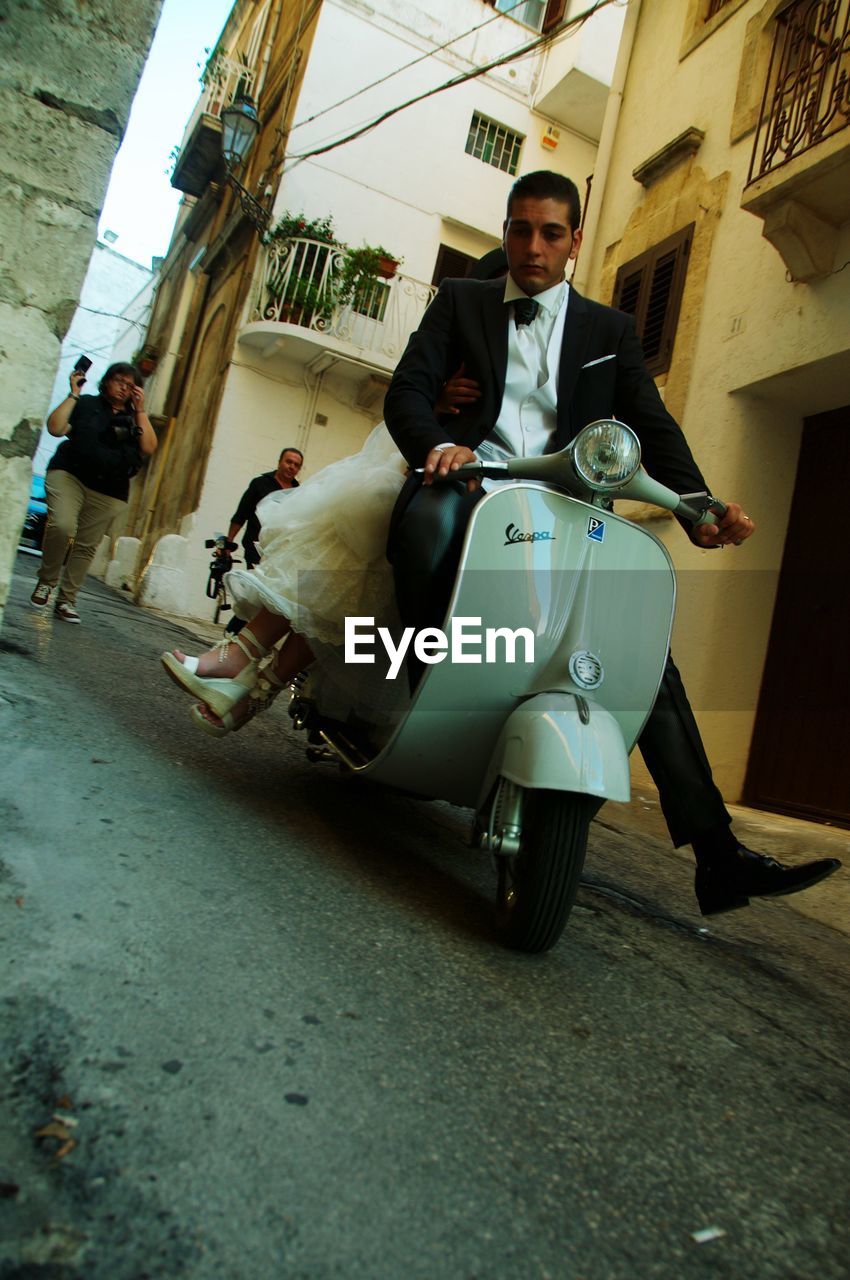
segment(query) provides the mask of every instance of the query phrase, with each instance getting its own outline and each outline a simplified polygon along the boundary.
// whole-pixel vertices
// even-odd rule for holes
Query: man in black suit
[[[466,462],[536,455],[561,449],[590,421],[614,416],[628,423],[640,437],[643,463],[650,475],[681,494],[707,489],[682,432],[664,407],[645,362],[631,317],[582,297],[563,280],[567,263],[577,255],[581,241],[579,195],[572,181],[548,170],[519,178],[511,190],[503,233],[509,273],[506,281],[444,280],[398,366],[384,404],[386,425],[411,467],[425,470],[408,478],[393,516],[387,553],[394,566],[400,613],[405,624],[419,628],[440,624],[446,609],[468,519],[482,492],[476,483],[432,486],[434,474],[444,478]],[[822,880],[841,864],[829,858],[790,868],[741,846],[730,830],[731,819],[717,788],[678,672],[669,657],[661,690],[638,744],[656,784],[674,845],[692,843],[697,860],[696,893],[703,915],[747,905],[750,896],[788,894]],[[703,548],[739,544],[753,534],[754,524],[737,503],[730,503],[720,523],[690,528],[689,537]],[[435,418],[435,406],[443,384],[460,366],[480,391],[449,420]]]

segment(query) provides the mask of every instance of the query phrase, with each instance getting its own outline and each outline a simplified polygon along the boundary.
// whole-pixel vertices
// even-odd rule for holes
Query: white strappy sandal
[[[202,706],[196,703],[189,711],[195,725],[211,736],[222,737],[241,728],[257,715],[268,709],[281,690],[287,687],[288,682],[279,679],[271,668],[272,659],[259,670],[257,682],[244,698],[223,716],[218,716],[222,723],[216,724],[204,716]],[[207,708],[212,710],[208,702]]]
[[[199,659],[187,656],[182,662],[170,652],[161,654],[161,662],[170,678],[186,692],[198,699],[223,721],[254,689],[260,677],[260,664],[269,651],[258,642],[248,628],[244,628],[243,632],[229,637],[227,643],[236,643],[250,660],[234,678],[202,677],[197,674]],[[243,635],[249,640],[251,647],[244,642]]]

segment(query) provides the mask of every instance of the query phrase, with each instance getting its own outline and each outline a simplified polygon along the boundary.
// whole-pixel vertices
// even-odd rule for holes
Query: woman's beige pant
[[[38,581],[52,588],[62,580],[56,603],[64,602],[73,606],[90,564],[103,537],[113,520],[126,506],[125,502],[90,489],[66,471],[54,470],[48,472],[45,479],[48,513]]]

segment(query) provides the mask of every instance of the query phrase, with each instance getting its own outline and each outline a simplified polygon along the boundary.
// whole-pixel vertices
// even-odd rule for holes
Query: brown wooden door
[[[850,488],[850,410],[850,406],[805,420],[797,474],[743,800],[750,805],[850,826],[850,532],[847,511]]]

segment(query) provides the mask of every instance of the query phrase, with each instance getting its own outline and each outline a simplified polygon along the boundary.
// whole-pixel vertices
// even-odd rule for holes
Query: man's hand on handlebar
[[[730,544],[739,545],[755,532],[755,524],[749,516],[743,513],[741,506],[736,503],[729,503],[723,516],[719,518],[716,524],[700,524],[693,528],[693,540],[697,545],[708,548],[718,546],[722,547]]]
[[[442,449],[436,448],[431,450],[427,457],[423,471],[423,485],[431,485],[435,476],[445,477],[464,464],[477,461],[476,455],[467,447],[460,445],[452,445]],[[475,491],[480,485],[480,478],[476,477],[467,481],[466,486],[469,492]]]

